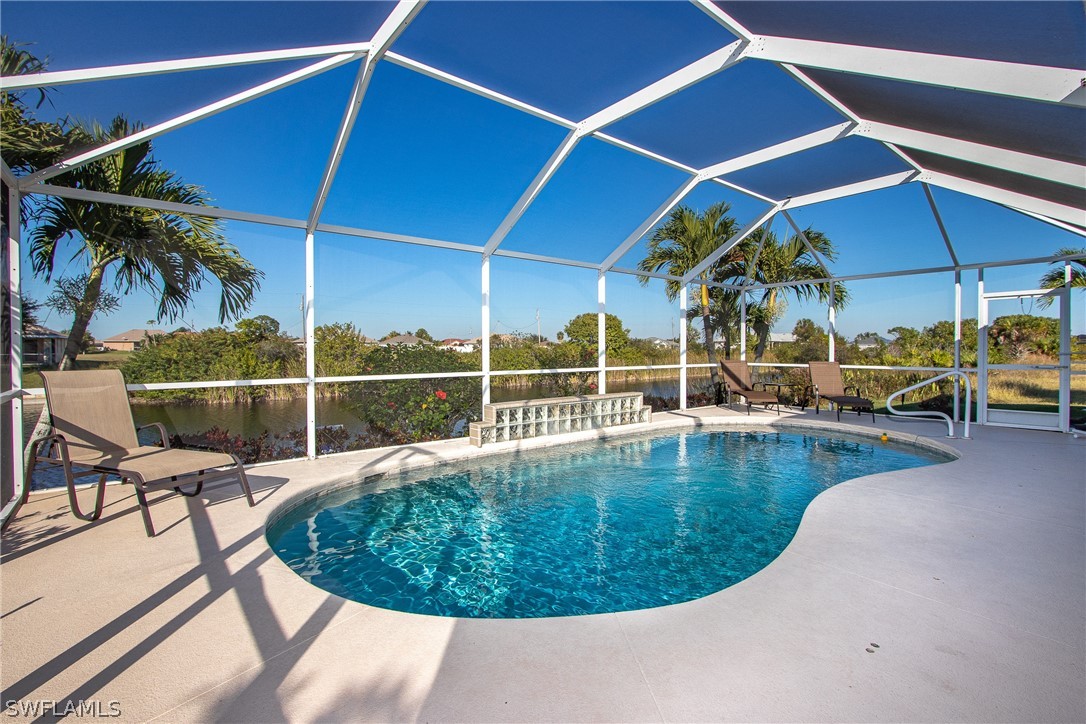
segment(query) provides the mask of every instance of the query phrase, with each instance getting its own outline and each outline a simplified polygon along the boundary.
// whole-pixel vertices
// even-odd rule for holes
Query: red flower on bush
[[[435,396],[439,399],[443,401],[447,399],[447,393],[440,389],[435,392]]]
[[[594,383],[590,383],[588,387],[593,390],[596,389],[597,389],[597,385]]]
[[[389,409],[393,409],[396,407],[395,403],[390,401],[390,402],[387,403],[387,405]]]

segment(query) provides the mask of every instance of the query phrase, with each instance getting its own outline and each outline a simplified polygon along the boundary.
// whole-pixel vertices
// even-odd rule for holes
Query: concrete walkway
[[[742,583],[694,602],[644,611],[554,619],[472,620],[420,616],[378,609],[340,599],[308,585],[277,559],[264,540],[265,522],[292,497],[377,469],[440,462],[477,452],[460,440],[261,467],[251,471],[258,505],[250,510],[229,486],[192,500],[173,497],[152,508],[159,537],[146,539],[130,486],[110,486],[103,520],[89,525],[70,516],[64,491],[36,493],[3,539],[0,678],[4,702],[19,700],[18,708],[81,701],[127,721],[915,721],[1086,722],[1086,441],[1059,434],[975,427],[973,440],[946,441],[961,452],[956,462],[872,476],[835,486],[811,502],[794,541],[774,563]],[[654,427],[777,421],[777,416],[712,410],[655,416]],[[944,440],[945,425],[880,418],[873,427],[899,435]],[[824,413],[781,417],[786,422],[832,424]],[[848,423],[872,428],[870,417],[847,416]]]

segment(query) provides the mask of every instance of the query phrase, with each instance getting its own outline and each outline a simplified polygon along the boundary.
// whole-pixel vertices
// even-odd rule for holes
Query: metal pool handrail
[[[886,400],[886,408],[890,414],[899,416],[926,417],[936,416],[945,420],[948,426],[948,438],[955,438],[954,431],[954,422],[950,416],[940,411],[903,411],[895,409],[891,403],[894,398],[948,377],[959,377],[963,379],[966,395],[966,401],[964,415],[964,433],[961,439],[970,439],[971,389],[969,380],[965,373],[958,371],[949,371],[892,393]]]

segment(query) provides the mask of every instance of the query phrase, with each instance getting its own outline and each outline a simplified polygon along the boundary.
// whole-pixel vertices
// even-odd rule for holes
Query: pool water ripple
[[[668,433],[566,446],[447,466],[444,472],[406,474],[352,488],[298,506],[271,527],[268,536],[273,549],[293,570],[316,586],[349,599],[391,609],[444,616],[510,618],[576,615],[648,608],[700,598],[751,576],[776,558],[793,537],[807,504],[820,492],[837,483],[868,474],[943,462],[951,458],[917,448],[861,438],[769,430]]]

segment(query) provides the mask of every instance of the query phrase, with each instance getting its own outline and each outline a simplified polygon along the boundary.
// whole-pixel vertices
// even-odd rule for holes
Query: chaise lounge
[[[838,422],[840,418],[842,408],[848,407],[856,411],[858,415],[862,412],[870,411],[874,422],[873,402],[869,399],[862,397],[860,389],[854,386],[844,387],[839,362],[808,362],[811,384],[807,389],[806,399],[813,390],[815,411],[818,415],[821,400],[826,400],[836,406]],[[855,391],[855,395],[847,394],[850,389]]]
[[[769,405],[775,405],[777,414],[780,414],[778,397],[764,389],[760,390],[755,389],[751,382],[749,366],[745,361],[729,360],[720,360],[728,404],[730,404],[732,394],[743,397],[747,404],[747,411],[749,416],[752,404],[763,404],[768,411]]]
[[[250,507],[255,505],[242,463],[236,456],[223,453],[171,448],[165,428],[158,422],[144,427],[157,427],[162,447],[141,445],[133,420],[123,377],[119,370],[41,372],[53,428],[52,434],[34,441],[28,478],[38,462],[49,463],[63,468],[72,512],[78,519],[96,521],[101,515],[107,476],[114,475],[134,485],[147,535],[153,538],[154,534],[146,492],[170,488],[187,497],[199,495],[205,482],[228,478],[237,478]],[[94,510],[86,514],[80,510],[75,490],[75,477],[99,474]],[[50,454],[39,457],[38,450],[48,442]],[[181,489],[186,485],[196,485],[190,493]]]

